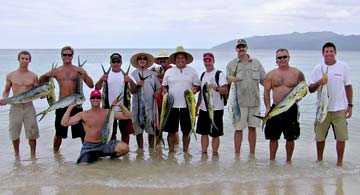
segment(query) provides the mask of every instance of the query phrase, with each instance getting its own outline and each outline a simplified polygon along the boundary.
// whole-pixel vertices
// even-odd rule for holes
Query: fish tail
[[[37,116],[41,115],[40,120],[39,118],[39,122],[44,118],[47,113],[46,111],[44,111],[40,112],[40,113],[35,116]]]
[[[265,125],[268,119],[268,117],[259,116],[257,115],[253,115],[253,116],[262,120],[262,130],[264,130]]]

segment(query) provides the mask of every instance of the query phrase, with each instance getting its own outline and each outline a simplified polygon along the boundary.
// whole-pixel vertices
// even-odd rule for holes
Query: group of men
[[[291,92],[301,82],[306,80],[301,70],[289,65],[290,56],[288,50],[281,48],[276,51],[276,62],[278,66],[266,74],[261,62],[247,53],[248,47],[246,40],[238,39],[235,49],[238,56],[228,63],[225,74],[214,68],[215,58],[213,53],[203,53],[203,60],[205,71],[199,76],[195,69],[188,65],[193,62],[193,56],[180,46],[169,56],[164,50],[155,58],[149,53],[138,53],[132,56],[130,61],[135,70],[128,74],[122,69],[122,57],[119,53],[115,53],[110,56],[111,70],[103,75],[95,84],[95,90],[90,94],[91,109],[83,111],[80,105],[71,104],[70,106],[56,110],[54,146],[54,151],[58,152],[62,139],[67,137],[67,126],[71,125],[73,138],[81,137],[83,145],[78,162],[84,164],[95,161],[99,156],[110,156],[114,157],[126,154],[129,150],[129,134],[135,134],[139,149],[143,148],[143,132],[147,131],[149,147],[154,147],[156,135],[159,130],[156,124],[155,113],[160,111],[162,96],[168,92],[175,98],[164,131],[168,133],[167,140],[170,154],[175,152],[175,146],[179,141],[179,123],[182,134],[183,151],[188,152],[190,143],[191,119],[184,95],[184,91],[189,89],[195,94],[199,92],[196,108],[199,114],[195,132],[201,135],[201,148],[203,155],[207,153],[209,142],[209,136],[212,137],[212,151],[215,156],[218,152],[220,137],[224,134],[223,127],[223,120],[224,108],[230,85],[234,84],[236,88],[236,98],[240,111],[240,118],[232,121],[234,132],[234,147],[236,155],[240,153],[244,128],[248,128],[248,141],[251,155],[255,155],[256,141],[256,128],[260,126],[260,121],[256,116],[260,116],[260,83],[264,88],[264,102],[266,109],[265,116]],[[329,98],[328,113],[323,123],[315,122],[315,132],[316,136],[318,160],[322,161],[326,137],[331,124],[337,142],[338,166],[342,166],[345,142],[348,138],[348,132],[346,118],[350,118],[352,113],[352,87],[349,75],[348,66],[343,62],[335,60],[336,48],[333,43],[328,42],[323,47],[322,52],[324,62],[316,66],[312,73],[308,88],[311,93],[317,91],[319,105],[320,86],[327,84]],[[91,78],[83,68],[72,65],[74,50],[67,46],[61,50],[63,65],[39,77],[27,69],[32,58],[29,52],[23,51],[19,53],[18,60],[20,65],[17,71],[7,74],[5,89],[0,104],[5,106],[11,87],[14,95],[18,94],[47,81],[52,77],[56,79],[60,87],[59,99],[76,92],[77,75],[80,74],[88,87],[93,88],[94,84]],[[286,141],[287,161],[291,161],[294,148],[294,141],[300,136],[299,114],[297,102],[289,110],[267,120],[265,130],[265,138],[269,140],[270,160],[275,160],[279,139],[282,132]],[[34,107],[31,102],[24,104],[17,104],[11,105],[9,126],[10,136],[13,141],[15,156],[19,158],[19,138],[21,127],[23,122],[31,150],[31,157],[35,158],[36,140],[39,136]],[[108,144],[101,143],[101,131],[110,108],[101,108],[100,104],[102,95],[100,91],[105,81],[107,84],[108,92],[106,101],[111,102],[115,109],[114,132],[112,136],[113,141]],[[203,99],[205,83],[209,87],[212,94],[213,106],[213,120],[209,115],[206,104]],[[116,141],[116,130],[119,126],[122,142]],[[148,69],[155,63],[162,67],[154,72]],[[129,92],[133,95],[131,103],[126,100]],[[117,96],[123,93],[123,101],[118,101]],[[328,71],[326,76],[322,73],[325,67]],[[272,105],[269,97],[272,92]]]

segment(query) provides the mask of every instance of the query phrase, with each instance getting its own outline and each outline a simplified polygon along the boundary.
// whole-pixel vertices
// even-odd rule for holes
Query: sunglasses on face
[[[287,56],[278,56],[277,59],[279,60],[283,59],[287,59],[289,57]]]
[[[165,58],[164,60],[159,60],[159,63],[166,63],[166,62]]]
[[[246,45],[243,45],[241,44],[237,46],[238,49],[245,48],[246,48]]]
[[[61,55],[64,57],[72,57],[74,55],[72,54],[65,54],[65,53]]]
[[[110,62],[115,64],[116,63],[122,63],[119,61],[114,61]]]
[[[101,97],[99,96],[93,96],[89,98],[93,100],[94,99],[101,99]]]
[[[143,57],[140,57],[136,59],[139,60],[147,60],[147,58],[145,57],[141,58]]]

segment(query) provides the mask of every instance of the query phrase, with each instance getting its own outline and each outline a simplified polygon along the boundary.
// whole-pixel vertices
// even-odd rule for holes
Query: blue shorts
[[[81,149],[80,155],[77,161],[77,163],[90,163],[96,161],[99,157],[110,156],[114,156],[116,155],[115,148],[118,142],[120,141],[116,140],[111,140],[108,144],[102,143],[93,143],[85,141]]]

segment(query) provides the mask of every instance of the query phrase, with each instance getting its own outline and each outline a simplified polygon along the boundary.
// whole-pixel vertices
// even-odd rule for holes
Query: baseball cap
[[[97,96],[101,97],[101,92],[98,90],[94,90],[90,93],[90,97]]]
[[[118,53],[113,53],[110,57],[110,59],[111,61],[116,59],[117,60],[122,61],[122,56]]]
[[[214,60],[214,55],[211,53],[204,53],[203,56],[203,60],[207,59],[211,59]]]
[[[245,39],[238,39],[237,44],[236,46],[241,45],[245,45],[247,48],[247,43]]]

